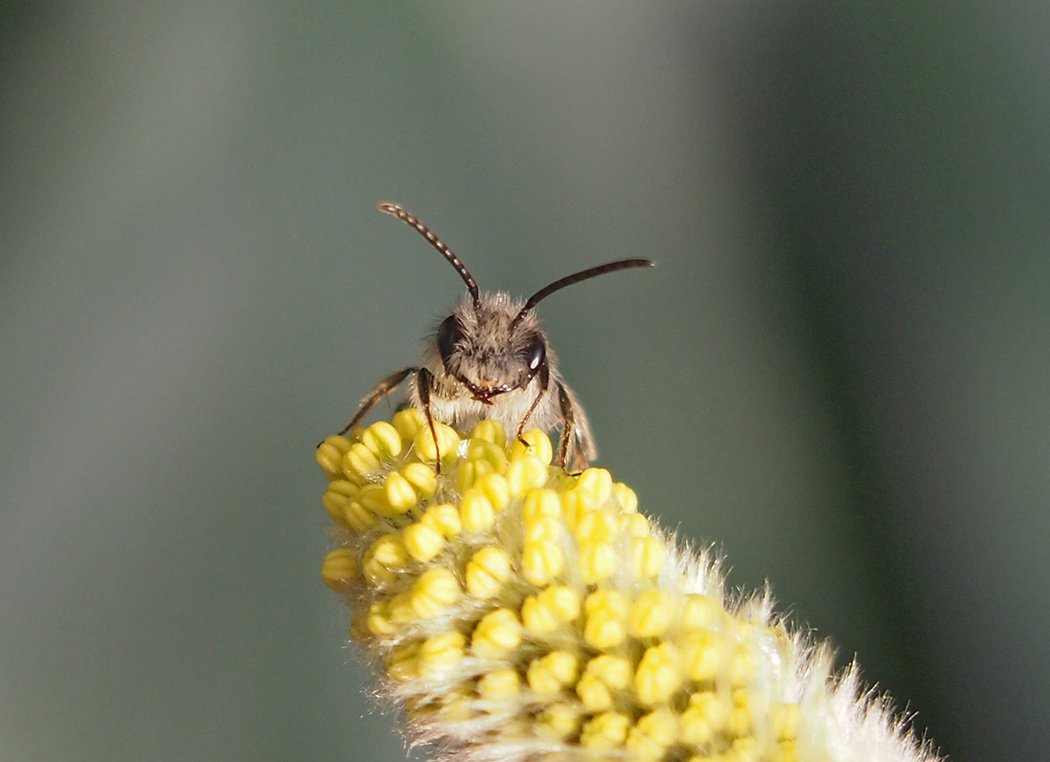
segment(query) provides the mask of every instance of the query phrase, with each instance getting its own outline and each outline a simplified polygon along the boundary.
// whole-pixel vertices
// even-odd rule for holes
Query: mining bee
[[[409,404],[423,412],[436,442],[435,420],[469,432],[481,419],[497,419],[520,439],[527,424],[543,430],[561,426],[557,462],[563,468],[584,469],[597,455],[588,419],[572,390],[561,378],[555,358],[534,309],[541,300],[565,287],[600,275],[630,268],[654,266],[647,259],[626,259],[593,267],[556,280],[522,301],[504,292],[482,293],[465,264],[420,219],[396,204],[383,202],[378,209],[405,222],[423,236],[452,265],[465,283],[468,293],[451,311],[427,340],[421,365],[399,369],[379,382],[362,401],[341,435],[355,427],[373,406],[410,378]]]

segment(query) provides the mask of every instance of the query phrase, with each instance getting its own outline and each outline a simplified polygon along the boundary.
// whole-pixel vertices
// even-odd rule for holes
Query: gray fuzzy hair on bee
[[[496,419],[520,439],[527,425],[547,431],[559,425],[558,464],[563,468],[584,469],[597,454],[587,417],[570,387],[564,382],[534,307],[550,294],[575,283],[618,270],[654,266],[646,259],[625,259],[590,268],[554,281],[527,299],[519,300],[504,292],[481,293],[474,278],[459,258],[419,219],[395,203],[382,202],[379,211],[398,218],[418,231],[456,270],[466,285],[468,292],[426,341],[423,360],[419,366],[402,368],[380,381],[360,404],[354,416],[339,434],[345,434],[359,423],[375,404],[395,391],[406,379],[410,379],[409,403],[424,413],[436,443],[435,420],[465,432],[484,419]],[[436,465],[440,472],[440,456]]]

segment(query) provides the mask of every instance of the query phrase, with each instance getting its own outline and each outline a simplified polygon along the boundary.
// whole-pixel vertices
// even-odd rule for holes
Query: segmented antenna
[[[438,250],[456,270],[464,281],[473,300],[476,309],[480,308],[480,297],[477,283],[465,265],[446,244],[441,241],[425,224],[412,214],[397,204],[382,201],[377,207],[380,212],[396,217],[411,226],[427,240],[433,247]]]
[[[515,324],[519,321],[542,300],[551,294],[561,289],[574,284],[600,275],[625,269],[641,267],[654,267],[654,262],[644,259],[629,259],[613,262],[587,269],[562,278],[548,285],[529,297],[522,309],[515,318],[513,322]]]

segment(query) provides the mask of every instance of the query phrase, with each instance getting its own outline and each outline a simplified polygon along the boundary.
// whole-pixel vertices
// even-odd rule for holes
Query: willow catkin
[[[417,409],[406,409],[347,438],[330,436],[317,450],[317,461],[330,481],[322,501],[332,519],[335,545],[322,562],[323,582],[344,597],[352,612],[351,634],[380,665],[379,693],[403,707],[406,735],[442,755],[468,761],[571,760],[663,762],[934,762],[936,755],[913,737],[882,699],[861,693],[856,668],[833,676],[829,649],[809,643],[774,616],[768,593],[737,601],[726,598],[717,558],[678,545],[639,511],[636,493],[599,467],[571,475],[553,465],[548,436],[535,429],[508,443],[500,423],[484,420],[469,433],[436,424],[437,442]],[[433,468],[440,453],[441,475]]]

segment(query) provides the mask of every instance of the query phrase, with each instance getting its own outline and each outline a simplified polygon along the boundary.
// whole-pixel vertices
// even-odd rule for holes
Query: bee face
[[[437,328],[434,341],[440,362],[440,370],[463,386],[472,398],[489,406],[498,395],[527,388],[534,378],[548,374],[547,341],[536,317],[530,313],[522,315],[523,303],[504,293],[482,295],[477,304],[465,299]]]

